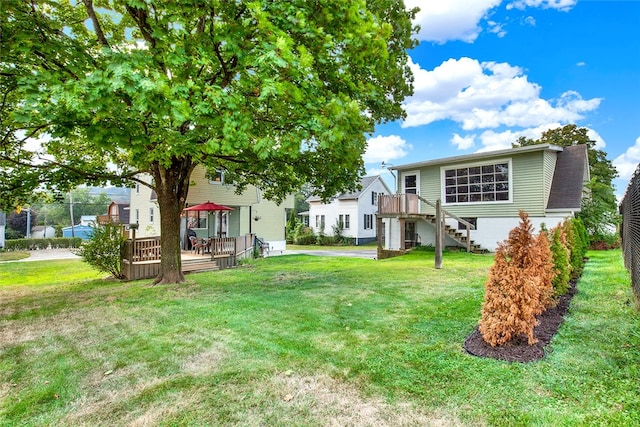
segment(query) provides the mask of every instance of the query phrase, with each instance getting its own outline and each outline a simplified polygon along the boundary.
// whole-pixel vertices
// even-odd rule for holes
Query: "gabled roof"
[[[360,182],[361,189],[353,192],[338,194],[335,199],[343,200],[358,199],[362,194],[366,193],[368,188],[379,178],[389,193],[391,193],[382,179],[379,175],[363,177]],[[320,197],[314,195],[307,199],[308,202],[321,201]]]
[[[574,146],[564,147],[563,151],[557,155],[556,165],[547,205],[547,210],[562,209],[580,210],[584,188],[584,182],[589,180],[589,172],[587,148],[586,144],[579,144]]]
[[[563,151],[563,147],[550,144],[537,144],[533,145],[494,151],[480,152],[470,154],[430,160],[408,164],[390,167],[393,170],[408,170],[431,166],[434,166],[472,161],[476,161],[480,159],[491,158],[503,156],[508,156],[521,153],[541,151],[547,150],[559,152]]]

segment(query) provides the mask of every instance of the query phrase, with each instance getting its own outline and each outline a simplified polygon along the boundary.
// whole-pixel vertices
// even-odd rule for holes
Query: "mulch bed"
[[[485,342],[477,327],[466,339],[464,343],[464,348],[468,353],[480,357],[490,358],[512,362],[529,362],[542,359],[551,349],[548,345],[560,326],[569,307],[570,302],[577,291],[575,282],[573,280],[569,285],[569,289],[567,293],[559,298],[556,306],[549,309],[537,317],[539,323],[534,329],[534,335],[538,340],[537,344],[529,345],[526,335],[516,337],[507,343],[500,346],[493,347],[489,344]]]

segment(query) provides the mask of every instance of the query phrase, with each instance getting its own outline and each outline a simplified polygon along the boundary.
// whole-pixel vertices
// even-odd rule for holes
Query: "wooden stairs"
[[[208,271],[214,271],[220,269],[216,261],[209,259],[205,259],[201,260],[182,260],[182,269],[183,273],[201,272]]]
[[[450,226],[445,224],[445,232],[450,238],[466,248],[467,246],[467,238],[466,234]],[[480,246],[482,245],[477,244],[472,240],[470,240],[470,248],[472,253],[485,253],[488,251]],[[435,228],[436,220],[436,216],[433,214],[424,214],[419,216],[426,222],[432,224]]]

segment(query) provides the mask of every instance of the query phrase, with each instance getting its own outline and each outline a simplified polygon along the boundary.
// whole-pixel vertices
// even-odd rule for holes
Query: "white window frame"
[[[402,192],[403,194],[407,194],[407,187],[405,186],[406,182],[406,177],[413,176],[415,175],[416,179],[416,182],[415,193],[410,193],[419,195],[420,193],[420,173],[417,169],[413,171],[402,172],[401,176]],[[412,188],[414,187],[410,187],[408,188]]]
[[[495,204],[507,204],[513,202],[513,163],[511,158],[505,159],[497,159],[480,162],[472,162],[461,164],[443,166],[440,168],[441,180],[441,199],[444,205],[472,205]],[[456,202],[447,201],[446,189],[447,185],[446,170],[461,169],[476,167],[480,167],[499,164],[508,163],[508,200],[485,200],[461,202],[456,201]],[[493,183],[485,183],[488,185],[494,184]],[[480,185],[484,185],[486,184],[481,182]]]

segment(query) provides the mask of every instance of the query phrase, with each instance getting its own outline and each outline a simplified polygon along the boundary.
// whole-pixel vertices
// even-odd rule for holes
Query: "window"
[[[150,208],[149,209],[149,222],[152,223],[154,222],[154,208],[152,207]]]
[[[325,228],[325,215],[321,215],[320,218],[320,228],[323,229]]]
[[[139,222],[139,209],[135,209],[135,223],[138,224]]]
[[[344,215],[339,215],[339,219],[338,221],[340,226],[344,229],[349,229],[350,227],[350,215],[348,214]]]
[[[463,217],[461,219],[473,225],[474,229],[477,229],[477,217]],[[458,222],[458,230],[466,230],[466,225],[460,222]]]
[[[371,204],[375,206],[379,205],[378,204],[378,193],[374,191],[372,191],[371,194]]]
[[[373,229],[373,214],[364,214],[364,229]]]
[[[220,170],[216,170],[214,174],[209,175],[209,183],[211,184],[215,184],[219,185],[224,184],[224,173]]]
[[[417,175],[413,174],[409,175],[405,175],[404,178],[404,193],[409,194],[417,194]]]
[[[188,216],[187,222],[188,228],[200,229],[204,229],[208,228],[207,224],[208,212],[206,211],[189,211]]]
[[[444,190],[446,203],[466,203],[489,202],[505,202],[510,200],[509,166],[509,162],[501,162],[501,163],[464,167],[444,170],[444,179],[445,183]]]
[[[135,190],[136,194],[139,194],[140,192],[140,184],[138,183],[136,183]]]
[[[318,228],[319,226],[319,217],[321,216],[317,215],[315,217],[315,227]]]

